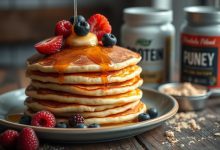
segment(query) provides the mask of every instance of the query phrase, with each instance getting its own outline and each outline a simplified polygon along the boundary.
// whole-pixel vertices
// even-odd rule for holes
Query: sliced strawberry
[[[64,39],[65,38],[71,34],[72,30],[72,25],[70,21],[64,20],[60,20],[62,21],[57,22],[55,29],[55,35],[63,35]]]
[[[40,53],[43,54],[52,54],[58,51],[60,51],[61,47],[62,47],[63,37],[64,36],[55,36],[40,42],[36,44],[35,45],[36,50]]]
[[[106,17],[100,14],[96,14],[92,16],[88,19],[88,23],[90,24],[90,31],[95,34],[96,34],[99,41],[101,41],[104,34],[109,33],[111,33],[112,29],[112,28],[109,22]]]

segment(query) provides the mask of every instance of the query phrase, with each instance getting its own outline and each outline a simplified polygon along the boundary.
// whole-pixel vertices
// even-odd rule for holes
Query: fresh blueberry
[[[150,119],[150,115],[147,113],[141,113],[143,114],[139,114],[138,119],[139,122],[149,120]]]
[[[90,128],[100,128],[100,125],[96,123],[92,123],[94,124],[91,124],[87,127]]]
[[[31,123],[32,118],[29,116],[25,115],[21,117],[19,121],[20,124],[28,125],[32,124]]]
[[[88,34],[90,30],[90,26],[88,22],[84,21],[79,21],[81,22],[77,22],[74,27],[74,29],[75,33],[79,36],[84,36]]]
[[[56,124],[56,128],[67,128],[67,124],[64,122],[59,122]]]
[[[117,41],[117,38],[112,34],[106,33],[108,34],[104,34],[102,38],[102,40],[103,46],[107,47],[111,47],[115,45],[116,45]]]
[[[86,125],[82,123],[78,124],[77,124],[73,127],[76,128],[86,128]]]
[[[147,111],[150,116],[151,119],[156,118],[158,116],[158,112],[157,109],[152,107],[153,108],[149,108],[148,111]]]
[[[78,15],[76,19],[76,22],[85,21],[87,20],[81,15]],[[71,16],[69,21],[73,24],[74,22],[74,16]]]

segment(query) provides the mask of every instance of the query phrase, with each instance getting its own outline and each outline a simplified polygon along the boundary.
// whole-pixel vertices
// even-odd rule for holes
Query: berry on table
[[[78,123],[80,124],[77,124],[73,127],[76,128],[86,128],[86,125],[82,123]]]
[[[74,32],[79,36],[84,36],[88,34],[90,30],[90,24],[89,26],[88,22],[84,21],[79,21],[81,22],[76,22],[75,26],[74,27]]]
[[[36,50],[40,53],[43,54],[52,54],[57,52],[60,51],[61,47],[62,47],[63,37],[64,36],[54,36],[56,37],[52,37],[42,41],[36,44],[35,45]]]
[[[57,22],[55,28],[55,35],[63,35],[64,39],[65,38],[71,34],[72,32],[72,25],[70,21],[64,20],[60,20],[62,21]]]
[[[0,137],[0,145],[1,145],[6,149],[14,149],[15,146],[19,136],[19,133],[17,131],[11,130],[7,130],[1,134]]]
[[[29,128],[24,128],[21,132],[18,139],[17,145],[17,149],[20,150],[37,150],[39,147],[39,141],[36,135],[36,134],[33,129]]]
[[[76,19],[76,22],[85,21],[87,20],[81,15],[78,15]],[[71,16],[69,21],[73,24],[74,22],[74,16]]]
[[[88,23],[90,24],[90,31],[95,34],[96,34],[97,37],[99,41],[101,41],[104,34],[109,33],[111,33],[112,29],[112,28],[107,18],[104,16],[100,14],[96,14],[92,16],[88,19]]]
[[[78,124],[84,124],[84,119],[80,114],[76,114],[72,116],[69,118],[69,124],[72,128],[73,127]]]
[[[150,115],[147,113],[142,113],[138,115],[138,120],[139,122],[149,120],[150,119]]]
[[[20,118],[19,122],[20,124],[29,125],[31,124],[31,120],[32,118],[30,116],[24,115]]]
[[[67,124],[64,122],[58,122],[55,127],[58,128],[67,128]]]
[[[150,116],[152,118],[150,119],[155,118],[158,116],[158,110],[156,108],[152,107],[153,108],[149,108],[147,111],[147,112]]]
[[[96,123],[95,123],[88,125],[88,128],[100,128],[100,125]]]
[[[55,127],[56,123],[56,120],[54,115],[48,111],[40,111],[36,113],[32,118],[31,125],[41,127],[47,127],[51,128]]]
[[[104,34],[102,38],[102,40],[103,46],[107,47],[111,47],[115,45],[116,45],[117,41],[117,39],[113,34],[107,33],[109,34]]]

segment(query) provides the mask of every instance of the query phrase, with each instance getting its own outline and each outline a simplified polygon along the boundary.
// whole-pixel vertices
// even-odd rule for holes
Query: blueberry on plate
[[[58,122],[55,127],[58,128],[67,128],[67,124],[64,122]]]
[[[82,123],[78,124],[77,124],[73,127],[76,128],[86,128],[86,125]]]
[[[81,15],[78,15],[76,19],[76,22],[85,21],[87,20]],[[71,16],[69,21],[73,24],[74,22],[74,16]]]
[[[74,29],[75,33],[79,36],[84,36],[88,34],[90,30],[90,26],[88,22],[84,21],[79,21],[81,22],[77,22],[74,27]]]
[[[102,40],[103,46],[107,47],[111,47],[115,45],[116,45],[117,41],[117,39],[113,34],[107,33],[108,34],[104,34],[102,38]]]
[[[156,108],[152,107],[153,108],[149,108],[147,111],[147,112],[150,116],[151,119],[156,118],[158,115],[158,110]]]
[[[150,115],[147,113],[142,113],[138,115],[138,120],[139,122],[149,120],[150,119]]]
[[[95,123],[88,125],[88,128],[100,128],[100,125],[96,123]]]
[[[20,118],[19,123],[21,124],[28,125],[32,124],[31,123],[32,118],[30,116],[24,115]]]

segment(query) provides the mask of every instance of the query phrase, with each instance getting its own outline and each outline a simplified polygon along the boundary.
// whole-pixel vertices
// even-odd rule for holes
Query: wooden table
[[[88,150],[112,149],[110,150],[118,149],[135,150],[135,149],[139,150],[146,149],[191,149],[189,150],[197,149],[201,149],[199,150],[206,149],[215,150],[220,149],[220,136],[218,135],[220,132],[220,98],[212,98],[208,100],[206,109],[202,111],[195,113],[199,116],[195,119],[201,127],[201,129],[197,131],[193,131],[189,129],[184,129],[180,132],[174,131],[176,139],[179,140],[177,143],[172,144],[168,142],[165,136],[165,131],[169,130],[173,130],[170,125],[168,125],[165,123],[161,126],[148,132],[142,134],[135,137],[130,138],[117,141],[101,143],[91,144],[74,144],[70,145],[62,144],[64,145],[47,143],[41,141],[41,149],[49,149],[66,150],[73,149]],[[9,91],[21,88],[25,88],[29,82],[27,78],[25,78],[25,71],[21,69],[17,70],[18,69],[0,69],[0,94]],[[199,121],[196,119],[201,119]]]

